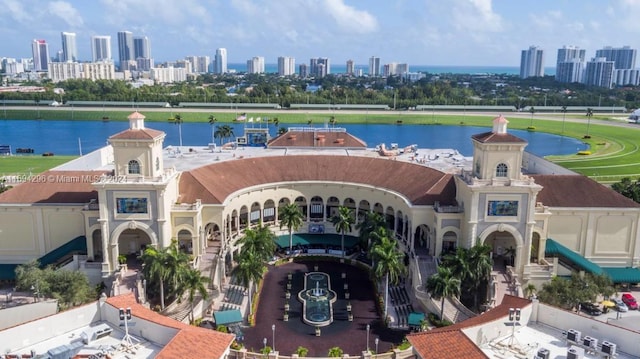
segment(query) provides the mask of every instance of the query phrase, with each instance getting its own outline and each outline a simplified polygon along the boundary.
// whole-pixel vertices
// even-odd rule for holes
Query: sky
[[[34,38],[47,40],[52,57],[61,47],[61,31],[76,32],[80,60],[91,60],[90,36],[109,34],[112,38],[112,57],[117,58],[117,31],[127,30],[150,38],[152,57],[158,62],[182,59],[186,56],[214,56],[216,48],[227,48],[229,63],[244,63],[253,56],[263,56],[266,63],[276,63],[278,55],[296,57],[296,64],[305,63],[312,57],[329,57],[332,64],[343,64],[350,58],[357,64],[366,65],[371,56],[380,57],[382,64],[394,62],[416,65],[469,66],[519,66],[521,51],[533,45],[545,49],[545,67],[555,66],[557,49],[565,45],[576,45],[587,50],[587,57],[594,57],[596,49],[606,46],[620,47],[626,45],[637,49],[640,45],[640,0],[314,0],[0,0],[0,57],[31,57],[31,43]]]

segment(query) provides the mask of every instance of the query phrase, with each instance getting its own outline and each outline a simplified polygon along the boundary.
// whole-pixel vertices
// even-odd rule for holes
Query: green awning
[[[19,264],[0,264],[0,280],[14,280],[15,278],[15,270],[18,265]]]
[[[299,234],[294,234],[292,242],[293,246],[300,245],[326,245],[341,246],[341,234],[313,234],[301,233]],[[277,236],[276,243],[280,248],[289,248],[289,234]],[[354,236],[345,235],[344,244],[346,248],[352,248],[358,242],[358,238]]]
[[[422,321],[425,319],[425,314],[420,312],[413,312],[409,314],[408,318],[408,322],[409,326],[421,326]]]
[[[223,325],[241,322],[243,321],[241,313],[239,310],[228,310],[224,311],[214,311],[214,319],[217,325]]]
[[[576,267],[587,272],[598,275],[604,273],[603,269],[598,265],[590,261],[579,254],[557,242],[549,238],[546,240],[545,253],[546,256],[555,257],[566,260]]]
[[[614,284],[621,283],[640,283],[640,269],[636,268],[619,268],[607,267],[603,268],[604,272],[609,276]]]

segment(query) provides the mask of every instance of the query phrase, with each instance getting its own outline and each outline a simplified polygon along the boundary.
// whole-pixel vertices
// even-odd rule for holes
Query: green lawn
[[[36,155],[16,155],[12,156],[0,156],[0,176],[12,174],[35,174],[40,173],[67,162],[77,157],[75,156],[47,156],[47,157]]]

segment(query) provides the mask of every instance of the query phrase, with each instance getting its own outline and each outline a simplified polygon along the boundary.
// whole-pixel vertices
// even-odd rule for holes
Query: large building
[[[92,62],[109,61],[113,61],[111,50],[111,36],[92,36],[91,40],[92,58]]]
[[[603,48],[596,51],[595,58],[604,58],[608,61],[613,61],[615,69],[619,70],[624,69],[634,69],[635,67],[637,50],[633,49],[628,46],[624,46],[620,48],[615,48],[608,46]]]
[[[563,46],[562,48],[558,49],[557,53],[557,57],[556,66],[559,66],[560,63],[565,62],[571,61],[577,59],[581,61],[585,61],[586,53],[586,49],[581,49],[577,46]]]
[[[223,74],[228,72],[227,65],[227,49],[225,48],[219,48],[216,50],[215,59],[215,69],[214,73],[219,74]]]
[[[569,60],[563,61],[557,64],[555,77],[557,81],[567,83],[581,83],[583,80],[583,76],[585,68],[585,62],[578,58],[574,58]]]
[[[143,58],[147,59],[151,58],[151,53],[150,42],[147,36],[137,36],[133,38],[134,54],[133,59]]]
[[[615,62],[602,57],[594,58],[591,61],[587,62],[584,75],[584,83],[588,85],[608,88],[612,88],[615,68]]]
[[[281,76],[290,76],[295,74],[295,58],[291,57],[284,57],[280,56],[282,57],[278,57],[278,75]]]
[[[48,71],[48,63],[50,62],[49,49],[47,42],[44,40],[36,40],[34,39],[32,43],[33,68],[34,71]]]
[[[379,57],[372,56],[369,60],[369,62],[368,75],[372,77],[376,77],[380,76],[380,68],[381,66]]]
[[[247,73],[252,74],[261,74],[265,72],[265,68],[264,57],[258,56],[256,56],[249,60],[247,60]]]
[[[320,78],[327,76],[330,72],[330,62],[329,58],[311,58],[309,68],[309,75],[314,76]]]
[[[544,50],[538,47],[534,46],[530,46],[528,50],[522,50],[521,56],[520,73],[520,78],[537,77],[544,77]]]
[[[143,114],[136,112],[129,115],[129,128],[108,138],[109,145],[93,155],[94,166],[87,157],[39,175],[38,180],[20,184],[0,195],[0,262],[10,266],[39,258],[78,238],[85,244],[88,261],[100,265],[84,266],[99,277],[109,278],[117,271],[119,254],[138,253],[148,245],[167,247],[174,238],[196,258],[209,246],[219,247],[220,257],[231,261],[240,249],[239,241],[245,228],[262,223],[281,235],[278,212],[282,206],[295,202],[304,216],[304,224],[298,232],[313,232],[321,224],[327,233],[334,233],[330,220],[340,206],[349,207],[360,219],[369,211],[383,216],[402,250],[409,254],[421,253],[436,257],[460,247],[468,248],[478,243],[490,245],[495,259],[512,254],[513,270],[523,286],[530,282],[539,285],[557,275],[565,275],[574,268],[624,274],[624,278],[640,278],[640,248],[637,244],[637,235],[640,231],[640,205],[583,175],[529,174],[522,169],[549,168],[549,164],[525,153],[526,141],[507,132],[507,119],[501,116],[494,119],[492,130],[472,136],[473,156],[468,167],[442,171],[433,167],[439,156],[417,162],[410,152],[368,151],[364,142],[339,129],[294,129],[268,142],[267,148],[230,154],[212,153],[208,162],[205,153],[178,156],[175,149],[163,148],[165,133],[145,127]],[[357,235],[356,227],[348,234]]]
[[[355,73],[354,61],[350,59],[346,61],[346,74],[350,76],[353,76]]]
[[[62,62],[74,62],[78,61],[78,56],[76,40],[76,34],[71,32],[61,32],[62,48],[62,58],[59,60]]]
[[[118,46],[119,62],[120,66],[130,61],[135,60],[134,53],[135,52],[134,45],[133,34],[128,31],[120,31],[117,33],[118,41]]]

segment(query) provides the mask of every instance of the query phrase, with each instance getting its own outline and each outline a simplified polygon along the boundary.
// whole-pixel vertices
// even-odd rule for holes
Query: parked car
[[[628,307],[627,306],[621,299],[617,298],[612,298],[611,300],[615,305],[614,307],[617,311],[622,312],[626,312],[628,311]]]
[[[582,311],[592,316],[598,316],[602,314],[602,312],[599,308],[599,307],[592,303],[588,302],[582,302],[584,303],[580,303],[581,312]]]
[[[638,308],[638,304],[635,298],[632,294],[628,293],[624,293],[621,297],[621,300],[625,303],[628,308],[629,309],[633,310],[637,310]]]

